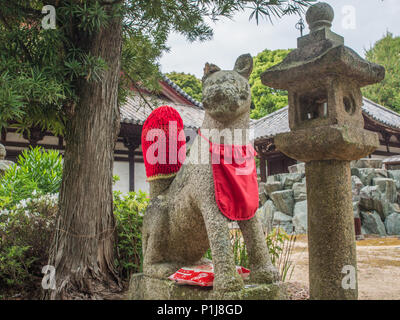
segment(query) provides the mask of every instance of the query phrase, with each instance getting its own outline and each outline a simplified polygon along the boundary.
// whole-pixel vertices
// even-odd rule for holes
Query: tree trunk
[[[56,269],[56,289],[45,294],[51,299],[102,298],[102,292],[119,289],[119,282],[114,269],[115,222],[113,212],[112,184],[113,164],[113,153],[120,123],[120,117],[117,102],[122,40],[120,21],[113,21],[101,29],[89,39],[84,40],[84,45],[91,55],[101,57],[108,64],[100,82],[83,81],[79,84],[78,93],[79,100],[66,127],[66,144],[63,177],[59,200],[60,208],[55,239],[50,256],[50,262]]]

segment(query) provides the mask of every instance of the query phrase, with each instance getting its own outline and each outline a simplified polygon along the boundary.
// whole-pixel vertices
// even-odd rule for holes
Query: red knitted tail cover
[[[162,106],[152,111],[146,120],[143,126],[142,133],[142,150],[144,158],[144,162],[148,181],[170,177],[175,175],[181,167],[186,155],[186,144],[185,135],[183,129],[183,122],[178,112],[173,108],[169,106]]]

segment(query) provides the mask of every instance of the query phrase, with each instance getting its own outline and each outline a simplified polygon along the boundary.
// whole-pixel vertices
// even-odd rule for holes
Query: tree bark
[[[114,20],[102,28],[89,39],[85,39],[84,45],[90,54],[101,58],[108,64],[101,81],[97,82],[83,80],[79,85],[78,92],[79,100],[67,124],[65,137],[66,141],[63,176],[59,204],[60,208],[55,239],[50,254],[50,264],[56,268],[56,289],[45,293],[48,299],[96,299],[102,297],[102,292],[119,289],[119,281],[114,269],[115,222],[113,212],[112,182],[113,168],[113,153],[120,124],[119,108],[117,103],[122,41],[121,21]]]

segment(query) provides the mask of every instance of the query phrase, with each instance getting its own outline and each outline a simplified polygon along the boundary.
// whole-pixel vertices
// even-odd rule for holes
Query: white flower
[[[37,191],[35,189],[32,193],[33,196],[37,195]]]
[[[26,208],[27,207],[27,203],[25,199],[22,199],[20,202],[20,204],[22,208]]]

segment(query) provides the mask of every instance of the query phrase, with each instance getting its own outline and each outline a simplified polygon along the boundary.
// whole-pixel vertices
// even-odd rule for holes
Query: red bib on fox
[[[256,152],[251,144],[245,145],[224,145],[213,143],[203,136],[199,129],[199,135],[209,142],[210,147],[215,194],[216,203],[223,215],[232,220],[248,220],[254,217],[259,205],[259,199],[257,177],[255,161]]]

